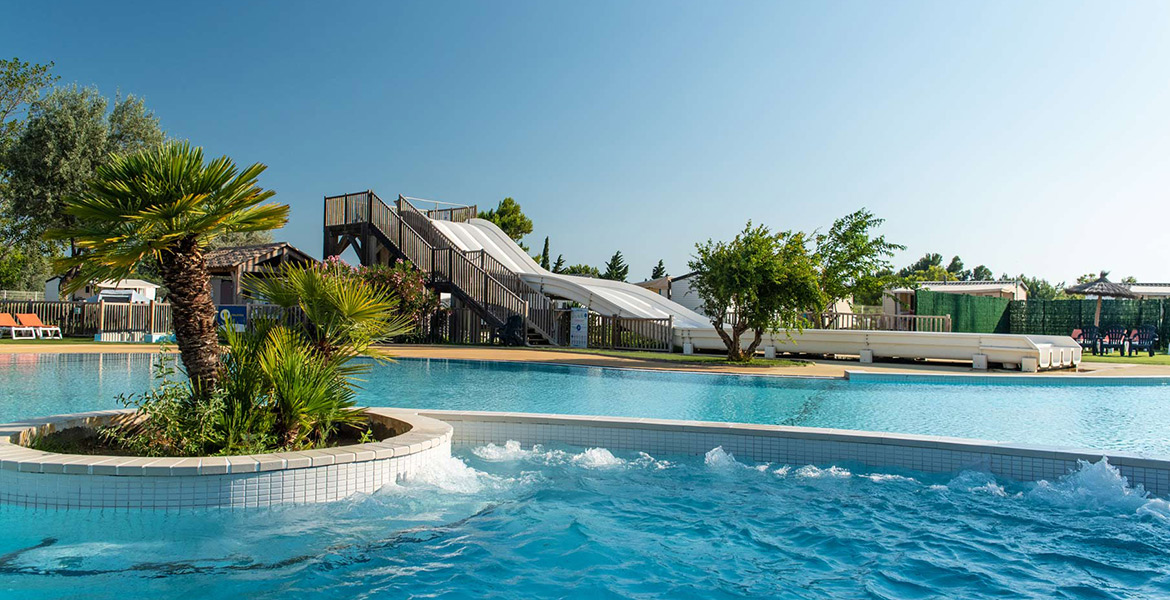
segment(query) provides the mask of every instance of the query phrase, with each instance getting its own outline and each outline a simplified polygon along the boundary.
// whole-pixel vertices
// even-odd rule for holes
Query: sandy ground
[[[934,362],[930,363],[892,362],[862,365],[855,360],[812,360],[809,365],[768,367],[719,364],[696,364],[625,358],[542,349],[462,346],[390,345],[383,350],[387,355],[408,358],[442,358],[567,364],[609,367],[655,369],[677,371],[780,375],[814,377],[843,377],[846,370],[894,373],[990,373],[1011,376],[1020,372],[997,371],[981,372],[959,363]],[[150,344],[29,343],[0,345],[0,354],[33,353],[102,353],[159,352],[159,346]],[[1170,376],[1170,366],[1084,362],[1076,373],[1070,370],[1042,373],[1047,376]]]

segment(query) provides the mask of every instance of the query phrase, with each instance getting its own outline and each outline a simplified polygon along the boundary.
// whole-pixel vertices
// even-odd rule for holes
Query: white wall
[[[57,278],[53,278],[45,283],[44,292],[46,301],[60,301],[60,296],[59,290],[60,284],[60,280]]]
[[[691,288],[690,279],[676,280],[671,282],[671,287],[670,300],[687,308],[701,314],[706,314],[702,308],[703,303],[701,298],[698,293]]]

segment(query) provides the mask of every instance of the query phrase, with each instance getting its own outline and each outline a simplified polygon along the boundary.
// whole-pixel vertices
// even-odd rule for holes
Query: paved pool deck
[[[879,373],[940,374],[991,374],[1007,376],[1020,375],[1019,371],[977,371],[962,363],[933,362],[929,363],[905,362],[884,362],[862,365],[855,359],[831,360],[813,359],[804,365],[780,366],[747,366],[713,363],[696,363],[610,356],[563,350],[469,346],[423,345],[387,345],[382,349],[390,357],[453,359],[545,363],[676,371],[841,378],[848,371],[863,371]],[[37,353],[126,353],[159,352],[160,346],[151,344],[104,343],[30,343],[0,343],[0,354]],[[1048,377],[1093,377],[1170,376],[1170,365],[1139,365],[1124,363],[1119,358],[1119,362],[1083,362],[1077,371],[1050,371],[1039,374]]]

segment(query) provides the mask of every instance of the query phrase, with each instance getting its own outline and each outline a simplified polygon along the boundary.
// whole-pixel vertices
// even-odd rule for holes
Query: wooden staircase
[[[556,345],[557,324],[552,304],[547,297],[484,251],[466,252],[459,248],[432,223],[432,219],[462,222],[476,217],[475,206],[426,211],[420,210],[400,195],[393,208],[371,191],[357,193],[326,197],[324,201],[324,257],[337,256],[352,245],[363,265],[387,264],[400,257],[427,274],[430,287],[457,297],[492,327],[502,331],[510,318],[519,317],[524,320],[525,342],[529,345]]]

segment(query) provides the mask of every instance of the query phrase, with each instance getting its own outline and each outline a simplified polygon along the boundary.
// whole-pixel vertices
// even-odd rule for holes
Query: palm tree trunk
[[[184,368],[195,389],[197,397],[205,397],[217,388],[219,365],[219,352],[218,337],[215,324],[215,308],[210,291],[209,277],[203,253],[195,238],[191,237],[180,241],[174,251],[163,255],[160,261],[161,275],[168,289],[176,340]]]

